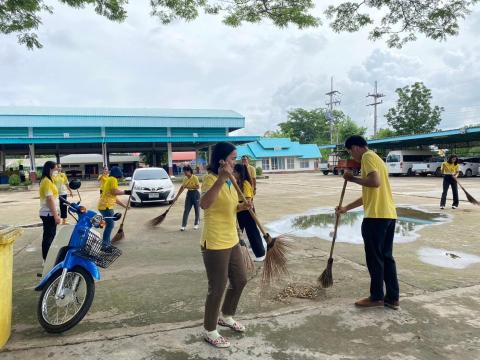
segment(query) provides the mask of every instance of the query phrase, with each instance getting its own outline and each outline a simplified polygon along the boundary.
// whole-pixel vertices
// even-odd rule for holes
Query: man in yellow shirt
[[[68,224],[67,219],[67,206],[62,200],[67,200],[67,189],[71,198],[73,196],[72,192],[68,184],[68,179],[66,175],[62,170],[62,165],[59,163],[57,163],[57,171],[55,171],[53,177],[53,181],[56,186],[58,190],[61,217],[62,221],[62,225]]]
[[[201,185],[197,176],[193,174],[193,169],[188,165],[183,167],[183,171],[185,176],[182,183],[181,187],[178,192],[174,200],[175,203],[184,189],[187,189],[187,195],[185,200],[184,211],[182,221],[181,231],[185,231],[187,224],[189,214],[192,207],[194,207],[195,215],[194,229],[197,230],[199,227],[199,220],[200,212],[199,208],[200,194],[199,190]]]
[[[364,242],[367,266],[371,277],[370,294],[368,298],[359,300],[354,304],[359,307],[368,307],[385,306],[397,310],[399,306],[399,287],[395,261],[393,257],[393,243],[397,213],[390,186],[387,167],[381,158],[374,152],[368,149],[366,140],[362,136],[355,135],[348,138],[345,142],[345,147],[354,159],[361,164],[361,177],[356,177],[350,172],[344,174],[344,179],[362,186],[362,197],[343,207],[337,207],[337,215],[363,205],[364,209],[364,219],[362,225],[362,235]],[[387,290],[384,296],[384,282]]]
[[[443,190],[440,205],[440,209],[444,209],[446,204],[446,199],[449,187],[452,187],[453,198],[452,209],[456,209],[459,206],[458,188],[456,179],[458,176],[460,170],[460,166],[458,163],[458,159],[456,155],[451,155],[448,159],[448,161],[443,162],[441,166],[441,171],[443,175]]]
[[[252,183],[254,195],[256,194],[256,184],[257,186],[256,179],[256,171],[255,167],[249,164],[249,158],[247,155],[243,155],[241,158],[241,160],[242,164],[246,166]]]
[[[114,222],[113,218],[115,205],[117,204],[125,208],[128,206],[116,197],[119,195],[130,195],[132,190],[120,190],[118,187],[118,179],[123,178],[123,172],[119,167],[115,166],[110,171],[110,175],[106,180],[101,190],[102,190],[98,205],[98,209],[106,221],[106,226],[104,230],[102,248],[107,250],[111,244],[111,238],[110,240],[111,233],[114,227]]]
[[[100,184],[100,195],[102,192],[102,188],[109,176],[109,173],[108,166],[105,166],[104,165],[102,174],[98,176],[98,180]]]

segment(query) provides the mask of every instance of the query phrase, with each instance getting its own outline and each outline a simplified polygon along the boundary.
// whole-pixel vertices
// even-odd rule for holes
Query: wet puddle
[[[335,220],[335,215],[332,209],[312,209],[309,214],[288,216],[268,224],[267,227],[274,237],[279,234],[287,234],[299,237],[316,237],[327,240],[332,239]],[[450,217],[446,214],[442,213],[429,212],[413,207],[397,207],[397,213],[398,217],[396,225],[395,243],[403,243],[415,241],[418,237],[418,231],[426,226],[441,224],[450,221]],[[342,215],[337,233],[337,241],[356,244],[363,244],[363,240],[361,234],[361,225],[363,218],[363,210],[354,210]]]
[[[446,250],[447,249],[442,249],[426,247],[423,247],[418,250],[418,254],[422,262],[432,265],[440,267],[456,269],[463,269],[469,266],[480,262],[480,256],[475,255],[462,252]]]

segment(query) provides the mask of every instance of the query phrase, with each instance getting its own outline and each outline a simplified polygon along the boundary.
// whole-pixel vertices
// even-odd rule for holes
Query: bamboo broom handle
[[[134,187],[135,182],[133,182],[132,185],[132,191],[129,196],[127,203],[127,208],[125,210],[121,224],[121,226],[123,226],[126,216],[128,209],[130,205],[132,194]]]
[[[337,231],[339,223],[340,218],[340,214],[337,214],[335,223],[334,232],[333,236],[331,249],[329,258],[332,258],[334,246],[336,239],[337,235]],[[340,199],[339,204],[338,206],[341,207],[342,205],[345,193],[346,192],[347,180],[344,180],[344,182],[342,190]]]
[[[265,238],[268,234],[267,231],[264,229],[253,210],[252,209],[248,209],[249,212],[252,217],[264,236]],[[242,199],[242,201],[246,203],[247,201],[243,192],[240,188],[236,181],[236,180],[232,174],[229,174],[229,178],[232,183],[233,183],[236,190],[240,195]]]

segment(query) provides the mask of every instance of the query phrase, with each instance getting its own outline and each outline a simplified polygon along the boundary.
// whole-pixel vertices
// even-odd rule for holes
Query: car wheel
[[[471,169],[467,169],[465,175],[466,177],[470,177],[474,174],[473,173]]]
[[[409,168],[407,172],[407,176],[414,176],[414,171],[413,173],[411,168]]]
[[[464,177],[464,173],[461,171],[459,171],[458,177]]]
[[[434,174],[436,177],[440,177],[442,176],[441,169],[442,168],[438,167],[435,172]]]
[[[325,175],[328,175],[330,173],[327,171],[323,171],[324,176]]]

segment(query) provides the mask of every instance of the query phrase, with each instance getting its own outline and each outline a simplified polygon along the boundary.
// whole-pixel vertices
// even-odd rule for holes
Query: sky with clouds
[[[312,108],[325,106],[332,76],[335,88],[341,92],[339,108],[349,114],[358,125],[368,127],[368,134],[373,133],[373,108],[365,106],[372,100],[365,96],[373,91],[374,81],[378,81],[379,92],[385,93],[384,103],[379,106],[379,127],[387,127],[383,115],[396,101],[395,89],[421,80],[432,90],[433,104],[445,107],[441,128],[455,128],[479,122],[480,108],[480,40],[478,36],[480,25],[480,7],[461,24],[460,35],[445,42],[435,42],[422,37],[401,49],[389,49],[382,41],[370,42],[366,31],[353,34],[334,34],[326,25],[313,29],[300,30],[295,27],[279,29],[267,22],[234,28],[223,25],[220,17],[204,16],[190,23],[180,22],[164,25],[150,15],[149,2],[136,0],[127,6],[129,17],[124,23],[114,23],[95,14],[92,8],[74,10],[51,0],[55,15],[44,15],[38,34],[45,48],[31,51],[16,43],[15,36],[1,36],[0,41],[0,105],[17,106],[34,105],[47,106],[142,107],[175,108],[216,108],[236,110],[246,117],[246,128],[239,133],[261,135],[286,119],[287,111],[297,107]]]

